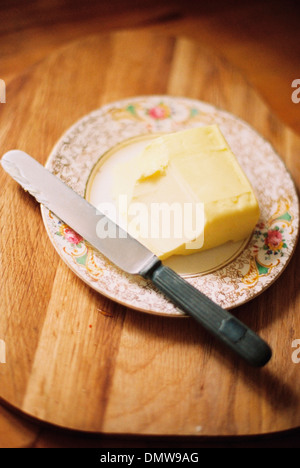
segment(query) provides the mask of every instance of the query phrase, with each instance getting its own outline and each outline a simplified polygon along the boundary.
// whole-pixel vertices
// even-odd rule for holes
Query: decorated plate
[[[230,243],[201,253],[184,256],[172,257],[165,262],[183,276],[194,286],[224,308],[230,309],[246,302],[262,292],[273,283],[285,268],[295,248],[299,226],[299,209],[297,195],[294,184],[283,162],[269,143],[247,124],[233,115],[201,101],[167,96],[141,96],[112,103],[90,113],[77,122],[62,136],[49,156],[46,167],[66,183],[96,206],[100,202],[111,201],[111,180],[113,167],[120,161],[133,156],[154,136],[197,126],[217,124],[221,130],[253,187],[259,202],[261,214],[255,229],[250,237],[239,243]],[[129,275],[116,267],[46,208],[42,207],[43,220],[50,239],[59,254],[68,266],[86,283],[95,290],[117,302],[142,312],[171,316],[185,315],[153,287],[152,283],[138,276]]]

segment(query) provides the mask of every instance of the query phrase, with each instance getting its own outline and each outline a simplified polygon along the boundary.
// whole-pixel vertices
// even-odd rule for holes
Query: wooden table
[[[299,292],[297,270],[299,263],[299,247],[295,253],[287,269],[271,288],[249,303],[233,311],[273,346],[274,356],[267,368],[251,369],[238,359],[222,351],[208,335],[188,319],[178,325],[178,319],[148,316],[115,304],[96,293],[80,281],[65,265],[51,246],[42,222],[38,205],[1,171],[1,186],[6,188],[1,197],[1,312],[0,333],[7,345],[7,362],[0,365],[2,403],[34,419],[27,423],[2,408],[3,432],[14,428],[13,445],[33,445],[37,432],[37,421],[49,423],[56,427],[109,435],[133,436],[189,436],[189,446],[198,446],[206,436],[250,436],[288,430],[299,427],[299,373],[297,365],[291,361],[291,341],[299,337]],[[240,73],[227,62],[189,39],[140,30],[98,34],[66,46],[13,79],[7,88],[7,105],[0,107],[0,138],[2,152],[15,147],[22,148],[43,163],[60,135],[80,117],[103,104],[129,96],[152,94],[167,94],[202,99],[234,113],[250,123],[271,142],[282,157],[299,188],[300,178],[297,156],[300,149],[300,139],[276,118]],[[41,443],[56,445],[60,432],[51,431],[50,439]],[[69,440],[70,433],[60,436]],[[98,446],[106,446],[102,438]]]

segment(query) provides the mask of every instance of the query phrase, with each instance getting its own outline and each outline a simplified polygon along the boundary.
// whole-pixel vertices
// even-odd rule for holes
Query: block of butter
[[[156,137],[149,143],[141,153],[128,161],[118,164],[115,169],[113,193],[118,207],[120,219],[127,222],[122,225],[146,246],[162,259],[175,255],[187,255],[200,250],[209,249],[230,241],[237,241],[247,238],[255,227],[259,217],[259,206],[252,187],[217,125],[198,127]]]

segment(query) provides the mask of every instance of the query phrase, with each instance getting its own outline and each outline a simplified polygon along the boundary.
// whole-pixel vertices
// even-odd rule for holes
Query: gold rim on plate
[[[299,206],[297,194],[293,181],[283,162],[271,145],[248,124],[235,116],[212,105],[197,100],[167,96],[142,96],[111,103],[86,115],[72,126],[60,139],[49,156],[46,167],[58,176],[80,194],[88,198],[98,170],[102,166],[121,150],[161,133],[172,132],[195,126],[218,124],[221,130],[254,188],[262,213],[252,236],[232,249],[220,262],[209,262],[210,253],[206,253],[210,267],[204,266],[196,271],[178,271],[193,285],[221,306],[230,309],[249,301],[270,286],[285,269],[294,251],[298,237],[299,223]],[[42,206],[42,216],[49,238],[60,256],[76,275],[96,291],[117,302],[142,312],[167,316],[185,316],[145,279],[127,274],[113,265],[48,210]],[[169,265],[181,269],[171,258]],[[199,254],[198,262],[205,258]]]

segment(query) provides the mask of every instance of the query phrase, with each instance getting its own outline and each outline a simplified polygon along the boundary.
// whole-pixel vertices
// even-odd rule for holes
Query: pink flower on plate
[[[283,238],[281,232],[277,229],[272,229],[274,230],[269,230],[265,239],[265,245],[270,249],[274,251],[276,250],[280,250],[282,248],[283,244]]]
[[[78,245],[83,239],[80,235],[70,228],[69,229],[68,227],[64,229],[64,236],[70,243]]]
[[[169,107],[162,103],[154,107],[152,107],[149,111],[149,115],[153,118],[157,120],[161,120],[170,117],[171,113]]]

